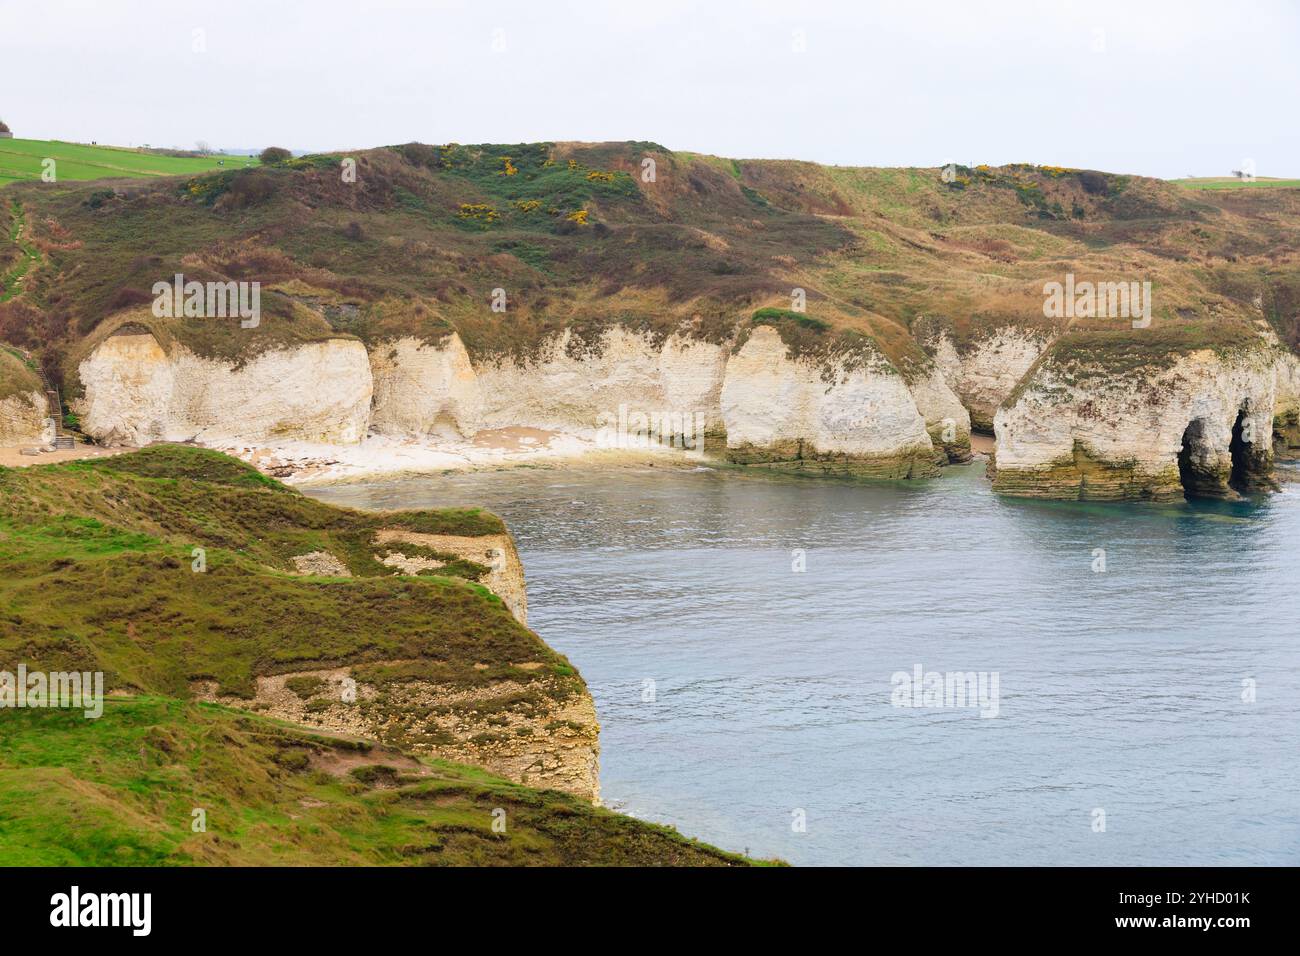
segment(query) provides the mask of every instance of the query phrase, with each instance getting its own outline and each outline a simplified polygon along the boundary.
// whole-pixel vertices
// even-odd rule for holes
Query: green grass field
[[[55,160],[55,174],[60,181],[126,177],[139,178],[200,173],[223,169],[240,168],[258,164],[257,158],[239,156],[173,157],[141,150],[107,146],[95,146],[55,141],[16,139],[0,139],[0,187],[9,182],[40,179],[43,170],[42,161],[47,158]]]
[[[1300,188],[1300,179],[1258,177],[1250,181],[1245,181],[1229,176],[1227,177],[1200,177],[1172,180],[1170,181],[1185,188],[1201,190],[1214,190],[1248,188]]]

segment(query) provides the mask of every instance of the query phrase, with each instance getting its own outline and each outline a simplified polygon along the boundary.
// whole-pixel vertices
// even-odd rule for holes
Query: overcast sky
[[[300,151],[402,143],[639,140],[731,157],[795,158],[850,165],[1035,162],[1169,177],[1226,174],[1250,158],[1260,175],[1300,175],[1300,2],[1104,0],[1035,3],[706,0],[537,0],[497,3],[470,0],[0,0],[0,114],[20,137],[191,147],[199,140],[227,149],[281,145]]]

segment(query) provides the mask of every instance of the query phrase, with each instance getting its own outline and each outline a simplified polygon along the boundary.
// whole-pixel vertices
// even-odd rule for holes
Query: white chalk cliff
[[[947,332],[941,332],[928,344],[943,378],[970,412],[972,422],[977,428],[990,429],[997,409],[1051,342],[1051,336],[1044,331],[1007,325],[975,340],[968,348],[959,350]]]
[[[997,438],[995,489],[1017,495],[1055,498],[1172,500],[1190,494],[1208,497],[1234,497],[1239,491],[1258,490],[1271,485],[1273,427],[1280,353],[1268,348],[1223,355],[1207,348],[1178,357],[1165,367],[1106,373],[1048,361],[996,413],[994,425]]]
[[[85,394],[75,405],[87,434],[109,444],[141,445],[153,441],[267,441],[296,439],[340,443],[360,442],[368,430],[372,377],[365,347],[356,340],[336,339],[269,351],[241,365],[198,356],[178,343],[167,353],[151,333],[113,334],[98,345],[78,369]]]
[[[546,341],[528,358],[501,355],[474,359],[455,332],[434,343],[407,336],[366,348],[357,339],[341,338],[270,351],[241,365],[200,357],[178,344],[167,350],[148,332],[117,333],[103,340],[79,367],[85,394],[76,405],[88,434],[107,443],[140,444],[155,440],[356,443],[369,433],[428,440],[471,438],[483,430],[528,426],[596,440],[622,409],[692,417],[708,437],[708,453],[741,464],[813,473],[895,478],[932,476],[941,462],[968,458],[971,415],[989,415],[996,432],[995,488],[1003,493],[1046,497],[1170,499],[1188,492],[1222,497],[1271,485],[1272,455],[1300,451],[1300,359],[1274,343],[1223,356],[1209,349],[1180,356],[1158,368],[1121,371],[1064,369],[1043,355],[1051,340],[1043,331],[999,328],[960,353],[945,334],[929,344],[936,362],[906,378],[881,356],[796,356],[773,326],[757,325],[738,341],[710,342],[674,334],[665,338],[613,326],[596,342],[578,347],[567,330]]]
[[[411,437],[472,436],[482,430],[519,426],[547,429],[594,439],[625,407],[653,415],[679,414],[725,442],[726,453],[736,461],[906,476],[933,471],[937,442],[956,447],[969,437],[969,418],[936,369],[920,378],[912,390],[891,366],[825,366],[792,357],[775,329],[759,326],[733,355],[732,346],[673,335],[663,339],[614,327],[593,348],[572,349],[569,331],[547,340],[532,359],[497,356],[474,363],[456,333],[434,344],[407,337],[379,344],[368,354],[358,341],[339,339],[268,352],[240,366],[199,357],[178,344],[168,352],[147,332],[111,335],[98,345],[79,368],[85,396],[77,403],[87,433],[104,442],[135,445],[153,440],[246,441],[303,440],[341,443],[358,442],[368,432]]]

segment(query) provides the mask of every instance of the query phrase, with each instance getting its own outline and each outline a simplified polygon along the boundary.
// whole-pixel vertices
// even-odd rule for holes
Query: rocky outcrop
[[[527,624],[527,602],[523,567],[512,539],[509,534],[472,536],[418,533],[396,528],[379,530],[374,540],[384,555],[382,561],[403,573],[418,573],[424,570],[435,570],[442,565],[439,561],[418,555],[407,555],[402,552],[402,544],[412,544],[424,549],[451,554],[490,569],[479,581],[500,598],[521,624]]]
[[[26,361],[6,348],[0,348],[0,446],[33,445],[45,445],[54,439],[54,423],[50,417],[49,406],[43,390],[41,378]]]
[[[969,412],[971,426],[982,431],[991,431],[995,412],[1051,342],[1051,335],[1045,330],[1006,325],[960,349],[946,331],[941,331],[926,343],[947,384],[958,397]]]
[[[920,477],[937,473],[936,451],[927,431],[927,424],[900,373],[883,362],[873,366],[843,363],[828,366],[792,356],[776,329],[760,325],[727,364],[721,395],[721,415],[726,431],[726,455],[732,462],[805,472],[889,478]]]
[[[20,391],[0,399],[0,446],[33,445],[46,445],[54,439],[54,425],[49,417],[45,396],[37,389],[30,391]]]
[[[386,671],[401,674],[406,666],[420,667],[419,662],[385,661],[373,665],[293,672],[257,678],[253,700],[218,694],[215,681],[197,681],[190,687],[199,697],[331,732],[378,740],[392,746],[442,759],[484,767],[492,773],[528,786],[561,790],[599,804],[599,727],[592,698],[575,677],[557,676],[531,680],[485,679],[478,683],[451,683],[408,677],[385,679]],[[514,665],[523,673],[545,673],[545,663],[522,660]]]
[[[198,356],[178,343],[166,351],[148,331],[112,334],[101,342],[78,367],[84,395],[75,405],[87,435],[107,444],[143,445],[153,441],[248,441],[297,440],[345,444],[359,442],[367,433],[373,381],[365,347],[356,340],[334,339],[272,350],[241,364]]]
[[[938,365],[913,376],[909,388],[918,409],[924,418],[927,432],[933,444],[950,462],[961,463],[971,460],[971,419],[968,411],[948,384]]]
[[[1166,365],[1119,370],[1082,366],[1049,356],[995,414],[996,451],[993,486],[996,491],[1017,496],[1090,500],[1150,499],[1173,500],[1188,496],[1228,498],[1272,486],[1272,435],[1276,401],[1278,352],[1272,346],[1221,354],[1208,348],[1171,358]]]
[[[1275,377],[1275,401],[1273,427],[1274,454],[1279,459],[1292,460],[1300,458],[1300,358],[1288,351],[1282,351],[1274,367]]]
[[[344,562],[330,552],[324,551],[313,551],[292,557],[295,573],[302,575],[341,577],[350,577],[351,573]]]
[[[559,789],[599,803],[599,726],[590,692],[570,667],[540,660],[512,661],[507,668],[489,669],[488,664],[460,661],[395,660],[258,677],[253,700],[218,696],[215,682],[197,680],[192,688],[199,696],[322,729],[374,739],[439,758],[482,766],[501,776],[531,786]],[[498,596],[520,624],[526,624],[527,602],[523,566],[509,533],[474,536],[419,533],[395,526],[379,530],[374,537],[375,557],[398,574],[418,574],[444,565],[431,554],[462,559],[487,569],[477,581]],[[347,567],[332,553],[320,551],[294,556],[297,573],[347,577]]]

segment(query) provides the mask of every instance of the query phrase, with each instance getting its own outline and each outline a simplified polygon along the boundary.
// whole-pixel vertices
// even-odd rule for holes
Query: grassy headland
[[[544,722],[586,688],[571,664],[515,619],[497,596],[475,581],[487,568],[452,559],[434,572],[399,576],[375,558],[378,529],[471,537],[503,533],[499,518],[474,509],[366,514],[320,504],[223,455],[183,446],[158,446],[116,458],[0,471],[0,670],[101,671],[109,698],[103,718],[87,720],[79,710],[0,710],[0,863],[737,863],[740,859],[557,793],[510,784],[481,771],[432,759],[430,743],[451,743],[432,715],[504,728]],[[348,705],[381,742],[300,727],[201,701],[205,686],[227,700],[264,710],[254,696],[261,678],[346,667],[375,692]],[[319,551],[335,555],[350,577],[295,574],[292,557]],[[328,707],[321,678],[293,676],[287,687]],[[444,697],[422,704],[404,696],[412,686],[433,687]],[[191,831],[191,807],[208,810],[207,833]],[[494,833],[492,810],[506,811],[507,834]]]

